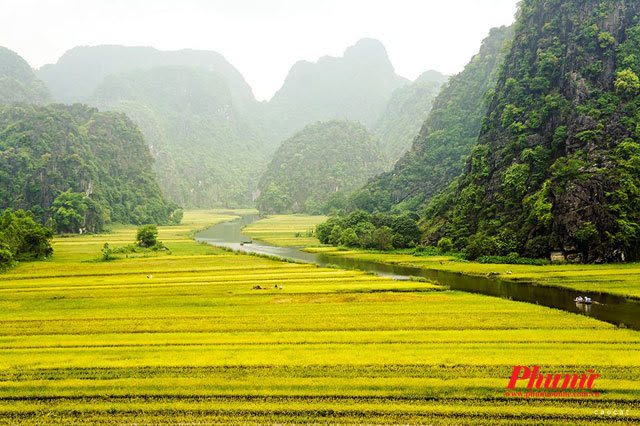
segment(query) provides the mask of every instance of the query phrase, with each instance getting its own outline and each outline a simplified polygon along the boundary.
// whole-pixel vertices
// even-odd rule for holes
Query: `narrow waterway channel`
[[[570,312],[586,315],[624,327],[640,330],[640,301],[619,296],[594,292],[586,292],[501,279],[471,276],[452,272],[432,270],[413,267],[386,264],[365,260],[352,259],[320,253],[308,253],[294,247],[279,247],[252,240],[242,233],[242,228],[258,219],[258,215],[246,215],[238,220],[219,224],[197,234],[196,240],[242,252],[262,254],[311,263],[321,266],[334,265],[346,269],[356,269],[398,279],[405,279],[411,276],[426,278],[455,290],[486,295],[541,305]],[[596,303],[589,305],[575,304],[574,299],[579,295],[591,297]]]

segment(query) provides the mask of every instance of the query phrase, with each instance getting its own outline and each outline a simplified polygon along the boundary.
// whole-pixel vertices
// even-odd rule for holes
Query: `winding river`
[[[256,241],[248,243],[251,239],[241,233],[244,227],[258,219],[258,215],[246,215],[235,221],[221,223],[197,234],[196,240],[242,252],[270,255],[325,266],[330,264],[346,269],[356,269],[371,272],[396,279],[406,279],[411,276],[426,278],[455,290],[525,302],[585,315],[620,326],[640,330],[640,301],[614,295],[595,292],[586,292],[508,280],[465,275],[458,273],[387,264],[364,260],[352,259],[320,253],[308,253],[294,247],[279,247]],[[597,302],[592,305],[575,304],[574,299],[579,295],[588,296]]]

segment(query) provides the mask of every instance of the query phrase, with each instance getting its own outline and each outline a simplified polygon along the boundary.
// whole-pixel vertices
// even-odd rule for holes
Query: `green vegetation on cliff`
[[[50,223],[60,232],[100,231],[107,222],[136,223],[170,223],[179,221],[180,211],[175,204],[165,201],[157,184],[152,166],[153,160],[138,128],[125,115],[118,113],[102,113],[88,106],[77,104],[72,106],[53,105],[45,107],[29,106],[0,107],[0,209],[8,208],[30,210],[39,223]]]
[[[49,100],[49,94],[47,89],[43,83],[37,79],[33,71],[29,65],[24,59],[14,52],[4,47],[0,47],[0,104],[10,104],[18,102],[31,103],[43,103]]]
[[[457,249],[465,249],[471,256],[500,255],[516,252],[532,257],[546,257],[553,251],[562,252],[569,260],[597,262],[636,259],[640,258],[640,117],[640,3],[636,1],[614,0],[599,2],[550,0],[524,0],[521,4],[514,42],[507,56],[476,147],[456,188],[450,197],[433,206],[427,216],[428,237],[433,243],[445,235],[452,238]]]
[[[479,52],[470,62],[461,73],[450,78],[434,102],[430,113],[414,141],[411,149],[396,164],[393,170],[378,177],[352,196],[350,202],[352,208],[361,208],[372,212],[376,210],[385,211],[395,208],[401,210],[407,209],[416,211],[434,196],[446,188],[463,170],[465,158],[469,155],[476,141],[486,109],[485,94],[494,87],[503,57],[503,48],[510,39],[512,32],[510,27],[493,28],[489,35],[483,42]]]
[[[259,210],[264,213],[301,212],[315,213],[320,210],[331,194],[350,191],[360,186],[370,178],[383,170],[385,164],[385,160],[377,140],[360,124],[344,121],[317,122],[308,126],[283,143],[275,154],[259,184],[260,192],[258,199]]]

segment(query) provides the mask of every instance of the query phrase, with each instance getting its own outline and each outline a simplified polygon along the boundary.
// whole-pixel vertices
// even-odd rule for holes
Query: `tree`
[[[447,253],[452,251],[453,249],[453,244],[451,238],[446,237],[442,237],[438,242],[437,246],[443,253]]]
[[[53,216],[56,226],[56,231],[60,233],[68,232],[73,233],[79,232],[85,226],[85,218],[88,208],[87,197],[82,193],[73,192],[70,190],[60,193],[53,203]]]
[[[1,241],[0,242],[0,269],[1,269],[9,265],[10,265],[13,260],[13,254],[9,248],[8,245]]]
[[[182,208],[176,208],[170,217],[169,222],[172,225],[179,225],[181,222],[183,218],[184,212]]]
[[[577,242],[579,247],[586,257],[591,249],[600,244],[600,235],[595,225],[591,222],[586,222],[583,226],[574,233],[574,237]]]
[[[258,199],[259,211],[267,213],[281,213],[286,211],[291,203],[289,195],[279,186],[275,183],[272,182],[261,194]]]
[[[109,242],[105,242],[101,251],[103,259],[103,260],[108,261],[113,260],[113,251],[110,247],[108,243]]]
[[[328,240],[328,243],[332,245],[339,245],[341,241],[342,233],[342,229],[340,225],[335,225],[332,230]]]
[[[393,232],[391,228],[387,227],[377,228],[373,233],[373,240],[376,248],[380,250],[393,250],[392,240],[393,236]]]
[[[343,231],[341,238],[341,244],[348,247],[357,247],[359,244],[359,240],[357,235],[354,229],[352,228],[348,228]]]
[[[19,210],[15,212],[9,210],[5,210],[0,217],[0,267],[6,266],[15,260],[31,260],[45,258],[51,255],[53,252],[50,241],[53,237],[53,233],[51,229],[42,226],[34,221],[33,217],[31,212]]]
[[[319,241],[323,244],[329,244],[329,238],[334,227],[339,221],[339,217],[331,217],[325,222],[317,225],[315,234]]]
[[[368,222],[361,222],[356,226],[355,231],[359,239],[360,247],[365,248],[374,248],[375,246],[373,235],[376,229],[376,228],[372,223]]]
[[[394,233],[394,246],[397,248],[405,248],[414,245],[420,241],[421,237],[421,231],[416,221],[407,215],[402,215],[394,218],[392,222],[392,229]]]
[[[136,242],[140,247],[147,248],[155,246],[158,243],[157,238],[158,233],[157,226],[152,224],[148,224],[150,225],[145,225],[138,228],[136,238]]]
[[[628,96],[632,96],[636,94],[640,89],[640,78],[630,69],[625,69],[617,73],[617,77],[614,84],[617,92],[623,95]]]

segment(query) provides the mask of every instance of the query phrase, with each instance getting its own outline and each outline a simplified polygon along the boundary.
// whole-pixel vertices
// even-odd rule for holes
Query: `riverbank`
[[[636,299],[640,299],[640,263],[593,265],[575,265],[571,264],[538,266],[530,265],[486,264],[461,261],[450,256],[420,256],[404,253],[346,249],[336,247],[322,246],[316,238],[306,247],[305,251],[362,260],[442,271],[459,273],[476,276],[494,276],[501,279],[531,282],[541,285],[560,287],[579,291],[607,293]],[[277,239],[273,239],[271,235],[277,235],[280,239],[288,241],[289,245],[295,245],[296,241],[303,242],[295,237],[295,232],[289,228],[289,215],[269,217],[255,222],[243,230],[245,234],[255,238],[264,237],[264,241],[277,245]],[[314,216],[295,215],[299,229],[308,229],[316,225],[322,217]],[[260,234],[253,232],[257,229],[263,230]],[[296,244],[302,247],[306,244]]]

